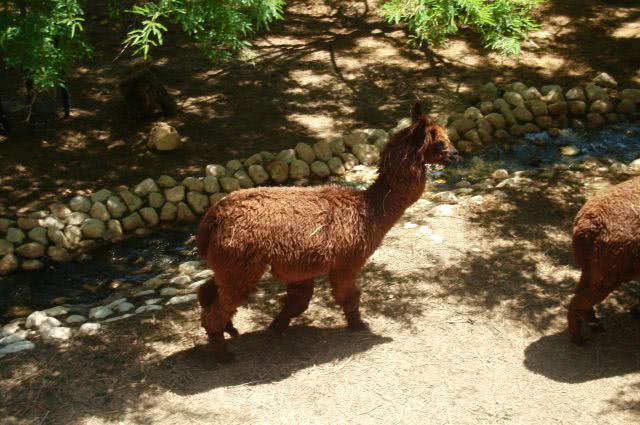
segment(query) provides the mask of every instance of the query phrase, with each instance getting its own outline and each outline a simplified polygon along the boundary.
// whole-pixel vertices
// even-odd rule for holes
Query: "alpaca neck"
[[[402,174],[398,174],[391,176],[383,171],[376,180],[365,192],[365,197],[371,214],[369,223],[373,226],[372,233],[375,239],[381,240],[388,231],[398,220],[402,215],[406,209],[418,200],[424,191],[426,183],[426,172],[424,168],[420,168],[419,175]]]

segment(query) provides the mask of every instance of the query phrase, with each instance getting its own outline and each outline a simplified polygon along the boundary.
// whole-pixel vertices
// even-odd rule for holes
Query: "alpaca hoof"
[[[216,360],[216,361],[222,364],[227,364],[235,361],[236,357],[234,353],[225,350],[221,352],[213,354]]]
[[[228,324],[225,328],[225,332],[231,336],[231,337],[235,337],[239,336],[240,333],[239,332],[233,325]]]
[[[581,334],[577,334],[575,335],[571,335],[571,341],[574,345],[579,346],[585,346],[586,344],[586,339]]]
[[[287,329],[288,329],[289,325],[288,323],[284,323],[277,320],[274,320],[269,326],[269,330],[274,334],[277,336],[282,336]]]
[[[369,325],[365,322],[361,320],[357,321],[348,323],[348,330],[355,332],[365,331],[369,331],[370,330]]]

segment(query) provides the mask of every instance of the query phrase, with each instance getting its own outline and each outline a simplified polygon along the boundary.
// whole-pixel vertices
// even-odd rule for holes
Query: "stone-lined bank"
[[[142,236],[164,223],[193,221],[211,205],[233,191],[256,186],[293,184],[301,185],[313,180],[321,181],[332,176],[341,176],[358,164],[376,165],[380,151],[389,139],[389,133],[379,129],[366,129],[312,144],[299,143],[293,148],[276,153],[260,152],[244,160],[231,160],[225,164],[207,165],[203,176],[189,177],[179,181],[167,175],[145,179],[133,188],[122,186],[112,190],[101,189],[88,196],[76,196],[66,203],[59,202],[49,205],[48,209],[12,218],[0,218],[0,276],[18,270],[35,270],[43,267],[46,261],[64,262],[87,257],[87,252],[100,243],[118,241],[133,235]],[[637,118],[640,100],[640,88],[618,90],[616,81],[602,73],[592,83],[567,89],[554,85],[537,88],[516,82],[501,89],[492,83],[485,84],[478,92],[479,103],[449,117],[446,122],[450,138],[464,154],[474,152],[496,143],[507,147],[525,133],[546,131],[553,137],[563,128],[596,128],[605,124]],[[402,119],[394,131],[408,125],[409,119]]]

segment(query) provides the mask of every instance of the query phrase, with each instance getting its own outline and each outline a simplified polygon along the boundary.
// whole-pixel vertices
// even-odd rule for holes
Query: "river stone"
[[[602,114],[606,114],[612,111],[613,110],[613,106],[611,102],[607,100],[596,100],[591,104],[590,108],[590,112],[593,112]]]
[[[66,219],[71,213],[71,210],[63,203],[58,202],[50,205],[49,204],[49,208],[53,215],[62,220]]]
[[[286,164],[290,164],[293,160],[297,159],[296,155],[296,151],[293,149],[287,149],[282,151],[277,154],[276,159],[285,162]]]
[[[73,247],[78,245],[82,238],[82,231],[80,227],[76,226],[68,225],[64,231],[64,235],[69,245]]]
[[[42,311],[35,311],[28,316],[27,317],[25,323],[25,327],[28,329],[38,328],[48,317],[47,314]]]
[[[529,122],[533,120],[533,115],[524,105],[516,107],[513,111],[513,112],[516,118],[521,121]]]
[[[368,138],[365,132],[361,130],[356,130],[350,134],[343,136],[343,140],[345,145],[351,148],[357,145],[363,144],[367,144]]]
[[[153,208],[149,207],[145,207],[140,210],[140,214],[146,223],[150,225],[150,226],[154,226],[158,225],[159,221],[159,217],[157,211]]]
[[[541,92],[543,95],[542,99],[548,103],[553,103],[561,101],[564,101],[563,88],[558,85],[546,85],[541,87]]]
[[[28,335],[28,331],[24,330],[19,330],[12,334],[0,338],[0,346],[4,346],[16,343],[16,342],[25,341]]]
[[[466,118],[462,118],[454,121],[450,124],[450,127],[454,129],[459,133],[457,134],[462,134],[466,133],[466,132],[476,128],[476,123],[472,120]]]
[[[60,262],[67,262],[73,258],[66,248],[62,247],[54,246],[50,246],[47,250],[47,254],[53,261]]]
[[[37,242],[31,242],[18,246],[14,251],[19,255],[26,258],[38,258],[44,255],[45,251],[45,247],[41,244]]]
[[[287,163],[278,159],[270,161],[265,168],[268,173],[273,181],[277,183],[283,183],[287,181],[289,173],[289,167]]]
[[[625,114],[635,114],[636,112],[636,106],[634,102],[628,99],[622,99],[618,104],[616,109],[618,113]]]
[[[479,96],[482,101],[492,101],[496,99],[498,95],[498,89],[495,85],[495,84],[490,82],[485,84],[480,88],[479,92]]]
[[[620,98],[624,100],[628,100],[634,103],[640,103],[640,89],[625,89],[620,92]]]
[[[343,165],[346,170],[350,170],[354,168],[355,166],[359,165],[359,161],[356,156],[351,153],[344,153],[340,155],[340,157],[343,163]]]
[[[195,220],[195,216],[192,211],[186,203],[182,202],[179,202],[177,208],[177,220],[180,221],[191,221]]]
[[[238,171],[239,170],[243,169],[243,165],[241,161],[235,159],[227,162],[226,167],[227,172],[228,174],[232,174]]]
[[[189,295],[175,296],[173,297],[168,300],[166,304],[169,305],[181,304],[191,302],[196,300],[198,295],[194,294],[187,294]]]
[[[304,178],[310,176],[310,170],[309,166],[306,161],[301,160],[297,159],[292,162],[290,166],[289,173],[290,178],[296,180]]]
[[[483,144],[487,144],[492,143],[494,139],[492,133],[483,129],[479,129],[477,132],[479,136],[481,141]]]
[[[124,236],[124,232],[120,220],[112,219],[107,222],[107,231],[105,234],[104,238],[113,241],[121,240]]]
[[[605,117],[599,113],[591,112],[586,115],[587,121],[587,127],[592,128],[597,128],[603,126],[606,122]]]
[[[262,165],[258,164],[251,164],[248,169],[248,173],[251,178],[256,185],[264,185],[269,179],[269,175]]]
[[[478,108],[474,107],[469,107],[465,110],[464,114],[464,118],[475,121],[483,116],[482,112]]]
[[[561,115],[566,115],[567,111],[567,103],[563,101],[559,101],[561,102],[550,103],[548,106],[549,114],[554,116]]]
[[[205,171],[206,176],[209,176],[218,178],[226,176],[226,168],[223,166],[219,164],[211,164],[206,166]]]
[[[548,115],[542,115],[544,116],[540,116],[536,117],[535,122],[540,128],[544,129],[548,129],[554,126],[554,121],[552,117]]]
[[[111,218],[106,206],[101,202],[95,202],[92,206],[90,212],[91,217],[103,221],[107,221]]]
[[[35,344],[30,341],[19,341],[12,344],[7,345],[1,348],[0,349],[0,355],[13,354],[18,352],[27,350],[31,350],[35,348]]]
[[[490,123],[493,128],[497,129],[501,129],[505,128],[506,125],[504,116],[498,113],[490,113],[485,117],[488,122]]]
[[[523,135],[527,133],[525,126],[520,124],[515,124],[511,126],[509,131],[511,135],[518,137]]]
[[[310,164],[316,160],[316,155],[313,148],[309,145],[305,143],[298,143],[295,148],[296,154],[299,159],[304,161],[309,164]]]
[[[81,226],[81,230],[83,235],[88,238],[99,238],[103,237],[106,230],[105,223],[102,221],[94,218],[90,218],[85,220]]]
[[[0,218],[0,234],[6,235],[6,234],[8,230],[14,222],[11,220],[4,218]]]
[[[342,162],[340,158],[338,157],[333,157],[327,162],[327,166],[328,166],[332,174],[340,176],[345,175],[346,171]]]
[[[219,182],[217,177],[211,176],[207,176],[203,179],[203,183],[204,191],[209,194],[214,193],[220,192],[220,187]]]
[[[164,203],[164,197],[161,193],[157,192],[153,192],[148,195],[148,203],[150,207],[156,209],[160,209]]]
[[[180,202],[184,200],[185,194],[185,187],[181,185],[176,186],[171,188],[165,189],[164,194],[165,192],[165,198],[170,202]]]
[[[78,195],[72,198],[69,203],[70,208],[74,211],[87,212],[91,209],[91,204],[90,200],[83,196]]]
[[[134,304],[133,304],[129,302],[125,301],[120,303],[119,303],[112,308],[115,308],[118,312],[123,313],[125,313],[130,311],[134,309],[135,308]]]
[[[344,139],[342,136],[335,136],[337,137],[332,137],[328,142],[332,152],[335,155],[339,155],[347,151],[345,146]]]
[[[493,112],[494,110],[494,105],[492,101],[484,101],[480,103],[479,108],[482,114],[486,115]]]
[[[573,100],[575,101],[569,101],[568,104],[569,111],[572,116],[581,116],[585,115],[587,107],[586,103],[583,101],[577,100]]]
[[[463,154],[467,154],[472,153],[477,150],[473,143],[467,140],[460,140],[456,145],[457,149]]]
[[[10,254],[14,252],[14,247],[12,243],[4,239],[0,239],[0,257],[2,257],[8,254]]]
[[[537,117],[538,116],[547,115],[548,114],[548,110],[547,105],[544,101],[534,99],[526,101],[526,105],[533,115]]]
[[[321,178],[323,178],[328,177],[331,173],[330,169],[329,168],[325,162],[320,161],[316,161],[311,164],[310,169],[313,174]]]
[[[162,310],[162,306],[158,305],[145,305],[137,308],[135,311],[136,314],[141,314],[146,312]]]
[[[158,178],[157,182],[158,186],[162,188],[169,188],[173,187],[177,185],[177,181],[172,177],[167,175],[162,175]]]
[[[515,116],[508,103],[502,99],[498,99],[494,102],[496,106],[504,118],[507,125],[512,125],[517,123]]]
[[[474,130],[470,130],[464,134],[464,139],[467,140],[471,142],[475,145],[481,145],[482,141],[478,132],[478,131]]]
[[[503,94],[503,99],[511,105],[515,107],[524,106],[524,100],[521,94],[520,94],[516,92],[508,91]]]
[[[263,162],[263,158],[261,154],[257,153],[247,158],[248,159],[244,162],[244,166],[247,168],[251,166],[252,165],[261,165]]]
[[[117,196],[113,196],[108,198],[106,205],[109,212],[112,217],[118,218],[122,217],[125,212],[126,212],[127,208],[120,198]]]
[[[10,273],[17,269],[20,265],[17,257],[12,253],[8,253],[0,258],[0,275],[5,275]]]
[[[79,333],[83,335],[87,335],[89,336],[96,335],[99,331],[101,328],[101,324],[97,323],[90,322],[88,323],[83,323],[79,328]]]
[[[223,178],[219,178],[219,182],[222,188],[225,192],[230,193],[240,189],[240,183],[237,178],[231,177],[221,177]]]
[[[176,288],[170,287],[165,287],[160,290],[160,295],[163,296],[167,296],[169,297],[174,296],[176,295],[178,291]]]
[[[148,148],[160,151],[172,151],[178,149],[181,145],[180,136],[174,127],[165,122],[159,122],[154,124],[149,134],[147,145]]]
[[[24,217],[22,216],[17,218],[17,223],[18,227],[24,230],[30,230],[38,226],[40,221],[36,218],[32,217]]]
[[[542,95],[540,91],[535,87],[530,87],[525,90],[525,91],[521,93],[525,101],[538,100],[542,99]]]
[[[61,322],[57,319],[53,317],[46,317],[40,324],[37,329],[42,332],[43,331],[47,329],[48,329],[61,326]]]
[[[444,191],[433,194],[430,199],[434,202],[449,204],[456,204],[458,203],[458,199],[456,195],[452,192],[450,191]]]
[[[592,84],[588,84],[585,86],[585,90],[587,97],[587,99],[592,102],[596,100],[608,100],[608,95],[606,91],[602,87]]]
[[[449,128],[446,128],[446,131],[450,141],[452,142],[456,142],[460,140],[461,137],[460,136],[457,130],[451,127],[447,127]]]
[[[105,306],[98,306],[90,309],[89,314],[89,318],[98,320],[103,319],[113,314],[113,311],[109,308]]]
[[[151,178],[147,178],[134,187],[133,194],[143,197],[147,195],[152,192],[159,192],[159,188],[155,181]]]
[[[242,189],[245,189],[254,187],[254,184],[250,177],[244,169],[243,169],[236,171],[233,175],[234,178],[237,179],[239,184]]]
[[[127,206],[130,212],[134,212],[141,208],[144,203],[144,201],[139,197],[127,190],[119,192],[119,195]]]
[[[619,114],[611,112],[612,113],[607,113],[605,116],[607,121],[611,123],[616,123],[624,119],[624,118],[619,115]]]
[[[600,72],[593,80],[593,82],[598,85],[602,87],[612,88],[616,88],[618,85],[617,81],[610,75],[609,74],[605,72]]]
[[[135,212],[127,216],[122,219],[122,226],[125,231],[129,232],[141,227],[144,227],[145,224],[142,218],[138,212]]]
[[[85,316],[77,314],[73,314],[73,315],[68,316],[65,321],[68,324],[75,324],[82,323],[86,322],[87,318]]]
[[[509,176],[509,174],[507,170],[503,169],[497,169],[492,173],[492,177],[496,180],[502,181],[503,180],[508,178]]]
[[[207,196],[201,193],[195,192],[189,192],[187,195],[187,203],[193,210],[197,214],[202,214],[208,209],[209,205],[209,200]]]
[[[46,229],[42,227],[35,227],[28,232],[28,235],[30,239],[42,245],[47,245],[49,242],[47,236],[47,229]]]
[[[566,92],[566,99],[569,101],[582,101],[586,100],[586,96],[584,90],[580,87],[573,87]]]
[[[325,162],[332,158],[333,154],[330,144],[326,141],[321,141],[313,144],[313,150],[315,155],[318,160]]]
[[[163,206],[160,212],[160,220],[165,221],[172,221],[176,219],[177,211],[177,207],[174,203],[170,202],[166,202]]]
[[[183,180],[182,185],[184,186],[190,191],[199,192],[203,192],[204,190],[204,185],[203,181],[197,178],[191,177],[187,177]]]
[[[569,145],[567,146],[562,146],[560,149],[562,155],[567,156],[574,156],[579,154],[581,150],[577,147],[573,145]]]
[[[370,165],[375,165],[379,162],[380,156],[380,152],[375,146],[371,145],[357,145],[352,148],[353,153],[358,159],[362,164],[372,166]]]

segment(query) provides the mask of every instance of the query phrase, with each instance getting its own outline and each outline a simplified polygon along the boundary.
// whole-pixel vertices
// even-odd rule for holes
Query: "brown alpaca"
[[[458,158],[456,150],[449,141],[444,129],[422,114],[420,104],[416,103],[412,111],[412,125],[396,134],[381,153],[378,178],[365,192],[333,185],[300,188],[292,187],[263,187],[234,192],[209,209],[200,223],[197,234],[198,251],[215,273],[215,278],[199,291],[202,308],[201,321],[208,335],[210,347],[219,361],[230,361],[234,356],[225,349],[223,330],[234,330],[231,320],[237,308],[256,289],[256,284],[269,265],[272,275],[286,284],[287,292],[281,311],[269,327],[276,332],[284,332],[292,319],[306,311],[313,292],[315,277],[328,274],[335,300],[342,308],[350,330],[361,330],[367,327],[360,317],[359,306],[360,291],[356,283],[357,274],[382,241],[384,236],[409,206],[419,199],[425,188],[427,163],[449,163]]]
[[[573,252],[576,263],[582,268],[581,278],[568,308],[568,327],[572,342],[582,346],[585,341],[581,333],[582,322],[586,322],[596,330],[603,330],[594,312],[594,306],[603,300],[624,282],[640,278],[640,176],[612,187],[608,190],[589,199],[575,217],[573,232]],[[639,311],[635,306],[634,315],[638,315]]]

